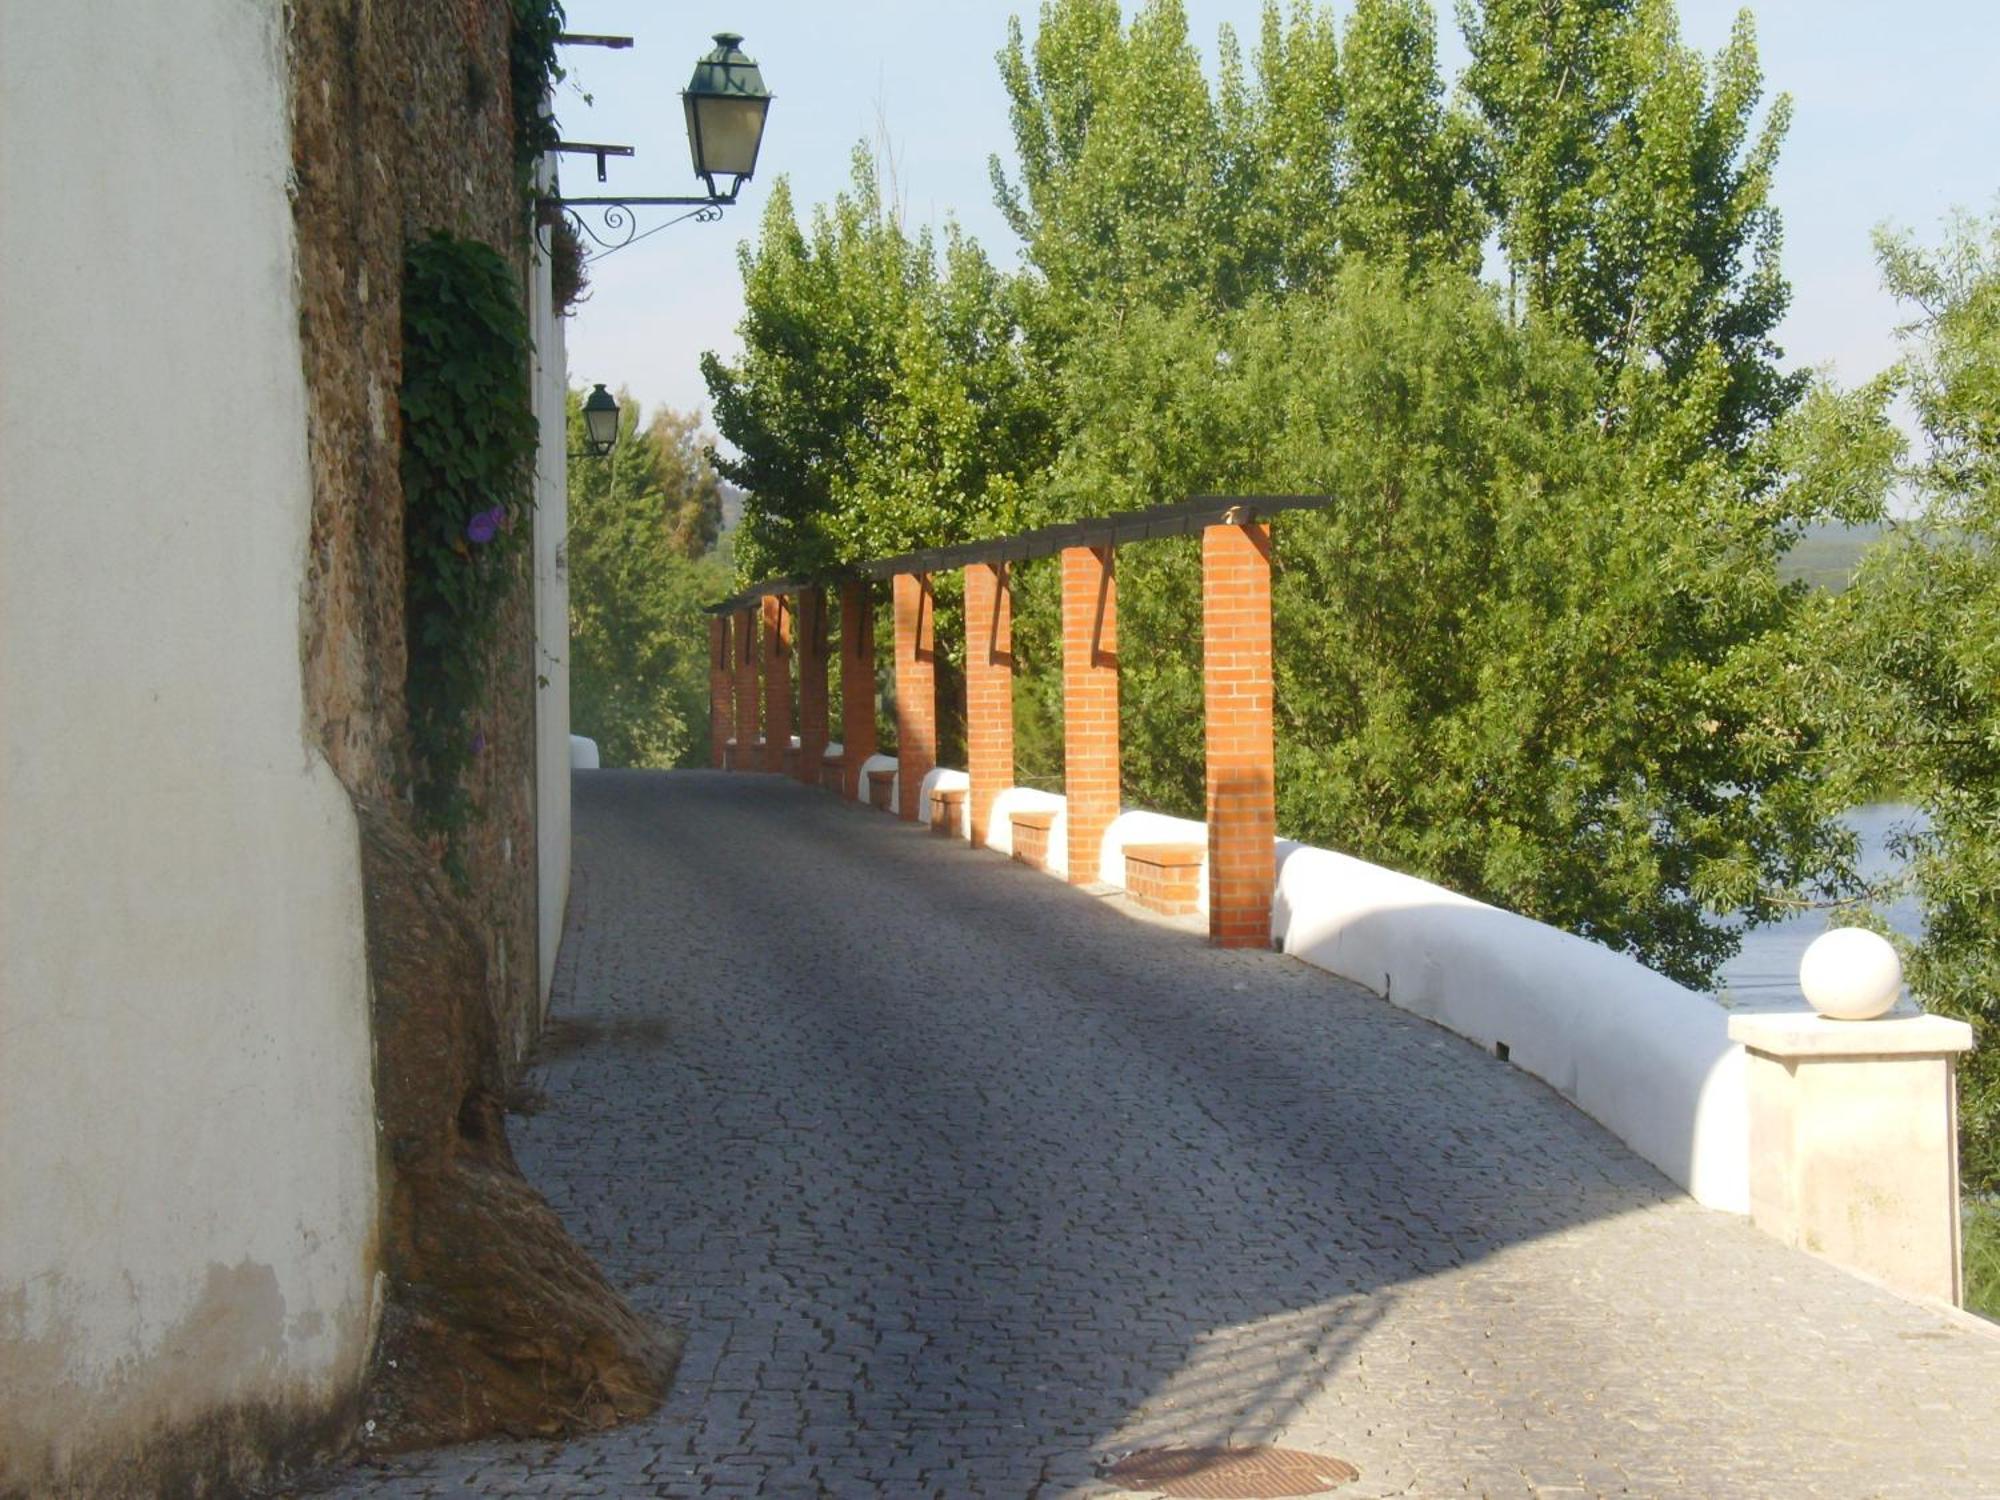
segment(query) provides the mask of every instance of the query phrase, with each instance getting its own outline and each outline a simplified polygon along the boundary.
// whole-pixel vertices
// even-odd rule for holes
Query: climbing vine
[[[517,273],[504,256],[485,244],[436,233],[406,251],[403,292],[402,476],[406,508],[407,697],[415,805],[421,822],[444,837],[455,865],[458,835],[474,808],[464,775],[485,745],[476,717],[485,700],[501,603],[517,581],[516,558],[527,542],[537,430],[528,387],[530,341]]]
[[[560,0],[513,0],[509,60],[516,164],[524,183],[530,183],[536,162],[556,143],[559,135],[554,119],[545,111],[545,97],[551,85],[562,78],[564,72],[557,61],[557,40],[567,20]]]

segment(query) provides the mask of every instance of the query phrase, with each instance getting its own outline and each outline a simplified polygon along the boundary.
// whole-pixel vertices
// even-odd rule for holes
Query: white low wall
[[[990,818],[989,848],[1011,856],[1013,851],[1011,818],[1014,812],[1054,812],[1056,816],[1049,830],[1046,873],[1067,879],[1067,845],[1066,798],[1062,795],[1025,787],[1010,787],[997,794]]]
[[[1489,1048],[1504,1044],[1513,1063],[1554,1086],[1709,1208],[1748,1212],[1748,1125],[1742,1049],[1727,1038],[1728,1013],[1715,1002],[1595,943],[1428,883],[1334,852],[1281,841],[1273,936],[1294,956],[1374,990],[1396,1004]]]
[[[1124,809],[1108,827],[1101,843],[1099,879],[1104,883],[1123,889],[1125,882],[1125,847],[1134,844],[1165,843],[1193,843],[1207,849],[1207,827],[1203,822],[1142,810]],[[1205,916],[1208,910],[1207,855],[1204,851],[1199,873],[1197,911]]]
[[[1748,1130],[1743,1051],[1727,1035],[1728,1012],[1714,1001],[1598,944],[1423,881],[1341,854],[1279,839],[1272,937],[1287,954],[1369,988],[1391,1002],[1492,1050],[1505,1046],[1510,1062],[1552,1085],[1709,1208],[1748,1213]],[[1158,842],[1207,843],[1205,823],[1128,808],[1108,827],[1100,848],[1098,879],[1122,889],[1126,845]],[[1055,810],[1047,872],[1066,879],[1065,799],[1058,794],[1011,786],[996,796],[990,846],[1011,854],[1011,814],[1018,810]],[[939,767],[925,776],[923,812],[937,787],[967,784],[964,772]],[[894,769],[894,758],[877,755],[867,766]],[[1208,910],[1204,856],[1199,909]]]
[[[949,790],[967,791],[968,797],[960,802],[953,832],[962,839],[970,839],[969,776],[965,771],[935,766],[922,780],[919,798],[919,818],[927,827],[932,823],[934,816],[934,794]]]

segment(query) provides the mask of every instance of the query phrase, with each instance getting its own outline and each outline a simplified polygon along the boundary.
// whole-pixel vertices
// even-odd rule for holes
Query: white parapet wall
[[[971,779],[965,771],[935,766],[924,777],[920,787],[919,816],[926,826],[932,825],[935,816],[934,795],[942,791],[955,790],[969,793]],[[962,839],[970,839],[969,794],[960,804],[956,814],[953,832]]]
[[[1603,946],[1440,887],[1339,853],[1279,839],[1272,939],[1294,957],[1369,988],[1389,1001],[1494,1051],[1557,1089],[1706,1206],[1738,1214],[1749,1212],[1748,1121],[1743,1049],[1728,1034],[1729,1013],[1722,1006]],[[1124,887],[1124,849],[1133,843],[1207,843],[1206,823],[1128,807],[1106,828],[1096,876],[1105,886]],[[1013,811],[1053,811],[1047,873],[1066,877],[1065,799],[1059,794],[1012,786],[996,796],[990,847],[1011,854]],[[939,767],[925,778],[924,818],[933,789],[966,784],[964,772]],[[1198,909],[1208,909],[1204,857]],[[894,758],[876,755],[868,765],[894,769]]]
[[[1011,815],[1015,812],[1051,812],[1056,815],[1049,831],[1046,872],[1065,879],[1067,875],[1066,797],[1029,787],[1008,787],[997,794],[990,818],[989,848],[1011,856],[1013,852]]]
[[[0,1494],[178,1493],[191,1475],[250,1472],[266,1445],[330,1419],[358,1387],[370,1343],[376,1238],[376,1145],[358,832],[348,799],[309,734],[300,643],[313,502],[288,177],[292,167],[283,6],[229,0],[0,6],[0,330],[0,754],[0,1472]]]
[[[1556,1088],[1708,1207],[1748,1212],[1748,1125],[1742,1049],[1728,1035],[1729,1013],[1715,1002],[1597,944],[1421,880],[1330,851],[1280,840],[1273,936],[1290,955],[1371,988],[1392,1002],[1489,1048],[1505,1047],[1510,1061]]]

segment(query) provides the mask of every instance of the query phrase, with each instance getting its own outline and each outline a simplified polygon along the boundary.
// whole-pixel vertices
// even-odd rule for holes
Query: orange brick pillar
[[[829,634],[824,590],[816,586],[802,589],[798,597],[799,721],[800,748],[796,777],[808,786],[819,786],[822,757],[829,739],[828,708],[828,656]]]
[[[757,614],[753,608],[745,607],[735,614],[735,680],[734,699],[737,748],[733,764],[737,771],[757,769],[755,745],[759,724]]]
[[[1005,564],[973,564],[965,570],[967,760],[970,783],[970,839],[976,847],[989,844],[991,811],[998,794],[1013,783],[1015,769],[1013,705],[1014,663],[1011,642],[1011,581]]]
[[[1098,881],[1102,835],[1120,810],[1120,759],[1115,554],[1109,547],[1069,547],[1062,552],[1065,776],[1068,878],[1072,885]]]
[[[874,611],[868,582],[855,580],[841,585],[841,672],[843,711],[843,794],[851,801],[866,795],[861,783],[861,768],[876,748],[876,666],[874,642]]]
[[[791,611],[784,595],[765,595],[761,600],[765,705],[764,726],[766,745],[760,770],[781,774],[792,731],[791,635],[792,631]]]
[[[1268,947],[1275,872],[1275,833],[1270,534],[1267,524],[1211,525],[1203,533],[1204,676],[1206,723],[1206,797],[1209,856],[1209,921],[1211,941],[1219,947]]]
[[[898,739],[898,815],[905,820],[918,820],[922,780],[935,764],[937,738],[935,688],[934,598],[927,574],[896,574],[893,580],[895,643],[896,718]]]
[[[709,677],[711,766],[719,769],[724,765],[726,745],[733,728],[733,683],[729,658],[729,625],[724,615],[710,615],[710,668]]]

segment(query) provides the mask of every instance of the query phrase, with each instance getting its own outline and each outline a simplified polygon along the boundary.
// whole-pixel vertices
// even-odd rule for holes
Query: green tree
[[[703,762],[707,716],[707,620],[700,605],[729,591],[728,569],[706,554],[720,523],[719,483],[705,455],[698,418],[661,407],[642,425],[637,402],[620,392],[620,440],[606,459],[573,458],[569,470],[570,715],[577,732],[596,739],[606,766],[665,766]],[[579,454],[586,444],[580,392],[571,391],[568,404],[568,447]]]
[[[1923,905],[1925,930],[1910,956],[1909,981],[1928,1008],[1974,1022],[1983,1043],[1960,1067],[1963,1180],[1973,1191],[2000,1192],[2000,811],[2000,211],[1985,221],[1958,218],[1937,250],[1926,250],[1907,236],[1881,235],[1878,248],[1887,286],[1917,312],[1895,380],[1859,395],[1860,417],[1817,433],[1825,462],[1856,488],[1882,496],[1898,481],[1918,509],[1865,557],[1852,588],[1828,604],[1831,673],[1825,679],[1829,717],[1846,730],[1847,771],[1859,785],[1913,800],[1928,815],[1928,831],[1909,836],[1910,873]],[[1924,440],[1914,458],[1898,464],[1883,409],[1895,389],[1906,394]],[[1873,441],[1852,440],[1872,425]]]
[[[1553,315],[1591,344],[1607,377],[1603,420],[1648,418],[1661,403],[1684,409],[1668,456],[1679,461],[1716,449],[1738,456],[1800,397],[1806,377],[1780,373],[1772,333],[1790,298],[1778,261],[1781,223],[1769,197],[1771,175],[1790,116],[1790,99],[1780,95],[1759,128],[1754,121],[1763,86],[1752,20],[1746,10],[1712,66],[1680,40],[1673,0],[1460,0],[1460,18],[1473,59],[1465,81],[1484,118],[1491,163],[1488,191],[1509,265],[1532,313]]]
[[[742,358],[732,365],[711,354],[702,359],[720,427],[742,456],[715,460],[722,474],[748,492],[738,559],[746,578],[825,571],[842,563],[1010,528],[1020,523],[1024,477],[1045,461],[1048,425],[1040,378],[1021,345],[1009,286],[970,238],[948,231],[941,260],[929,232],[908,236],[882,195],[872,156],[857,149],[851,188],[813,215],[810,235],[799,228],[787,186],[774,189],[758,243],[741,254],[745,291]]]
[[[1709,470],[1663,479],[1645,450],[1592,421],[1601,386],[1591,349],[1552,324],[1510,324],[1492,291],[1454,273],[1412,283],[1400,268],[1355,261],[1321,294],[1257,304],[1221,322],[1187,310],[1128,319],[1123,338],[1070,369],[1076,427],[1055,474],[1058,490],[1117,509],[1202,492],[1331,494],[1333,506],[1279,521],[1276,626],[1280,825],[1286,833],[1410,871],[1621,948],[1684,982],[1705,983],[1738,942],[1728,915],[1775,916],[1789,891],[1834,886],[1845,850],[1817,781],[1817,739],[1773,718],[1773,688],[1806,595],[1777,581],[1775,562],[1790,532],[1823,498],[1806,486],[1770,493]],[[1121,553],[1121,666],[1127,686],[1128,785],[1140,803],[1191,811],[1200,805],[1199,573],[1193,545],[1151,545]]]
[[[1445,264],[1476,273],[1489,220],[1477,196],[1477,139],[1474,121],[1444,103],[1444,84],[1436,63],[1436,18],[1424,0],[1358,0],[1345,30],[1345,171],[1337,218],[1340,242],[1345,251],[1418,266]]]

